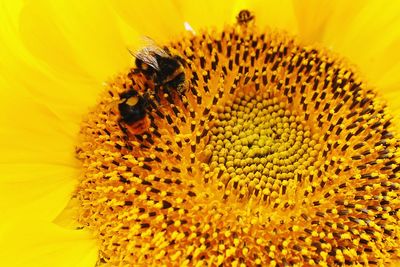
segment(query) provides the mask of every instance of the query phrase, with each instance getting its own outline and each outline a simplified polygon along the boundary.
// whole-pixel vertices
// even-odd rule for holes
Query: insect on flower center
[[[252,12],[242,10],[235,25],[227,26],[220,32],[213,30],[196,33],[192,31],[166,46],[158,46],[152,41],[145,47],[133,53],[135,66],[109,82],[100,102],[89,113],[82,124],[77,152],[83,170],[74,197],[79,201],[79,224],[93,231],[99,242],[99,265],[112,266],[296,266],[383,265],[399,252],[400,220],[399,142],[386,108],[371,88],[343,61],[323,49],[302,45],[293,38],[279,31],[258,31]]]

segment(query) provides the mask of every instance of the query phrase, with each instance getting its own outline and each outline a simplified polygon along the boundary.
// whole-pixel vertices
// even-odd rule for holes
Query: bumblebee
[[[241,10],[237,16],[236,18],[239,25],[243,25],[247,24],[251,21],[254,20],[254,15],[248,10]]]
[[[180,94],[184,93],[185,89],[185,61],[180,56],[172,54],[167,47],[162,48],[158,46],[150,39],[146,39],[146,45],[136,53],[131,53],[134,54],[137,71],[141,72],[145,77],[154,82],[157,91],[161,86],[168,90],[174,89]]]
[[[132,89],[120,95],[121,100],[118,106],[120,116],[119,125],[124,133],[134,135],[142,134],[147,131],[150,126],[150,119],[148,118],[146,110],[147,110],[148,102],[146,95],[141,96],[134,90]]]

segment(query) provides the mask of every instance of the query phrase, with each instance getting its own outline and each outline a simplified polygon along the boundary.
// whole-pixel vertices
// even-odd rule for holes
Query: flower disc
[[[99,241],[100,251],[99,262],[110,266],[129,265],[253,266],[322,265],[383,264],[397,253],[399,245],[399,142],[393,131],[391,118],[373,90],[368,87],[347,64],[330,53],[320,48],[304,46],[286,34],[269,30],[261,32],[249,22],[225,27],[222,32],[210,31],[186,36],[168,45],[170,52],[184,58],[185,91],[181,93],[165,86],[159,93],[150,77],[133,71],[120,75],[110,82],[100,101],[83,122],[77,154],[82,163],[83,173],[75,196],[80,202],[80,223],[94,231]],[[150,97],[146,112],[151,126],[143,133],[134,135],[122,130],[117,106],[121,94],[131,89]]]

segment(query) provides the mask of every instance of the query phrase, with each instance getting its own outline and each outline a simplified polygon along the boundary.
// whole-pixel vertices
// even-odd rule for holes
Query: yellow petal
[[[295,6],[299,28],[299,37],[309,43],[320,42],[324,46],[330,48],[335,52],[348,58],[351,63],[356,65],[366,77],[366,79],[380,91],[387,100],[391,110],[395,112],[400,110],[399,98],[400,68],[400,26],[400,4],[396,1],[391,2],[358,0],[354,1],[307,1],[307,5],[302,1],[295,0]]]
[[[384,73],[382,75],[380,78],[377,83],[380,87],[385,89],[385,94],[392,93],[400,90],[400,61],[399,63],[395,65]],[[400,47],[396,48],[399,52],[400,48]],[[396,100],[399,98],[395,99]]]
[[[107,4],[101,1],[80,1],[75,0],[67,2],[31,1],[27,2],[21,11],[20,29],[22,40],[31,53],[41,60],[45,61],[49,66],[58,68],[69,71],[68,67],[74,68],[77,64],[90,75],[99,81],[106,80],[109,75],[118,71],[129,65],[129,59],[127,52],[126,47],[119,33],[114,14],[109,8]]]
[[[25,44],[19,30],[19,21],[24,5],[10,5],[1,6],[0,10],[3,15],[0,18],[2,25],[0,29],[0,41],[3,45],[0,51],[0,55],[2,59],[0,63],[0,72],[5,86],[2,86],[2,94],[8,94],[16,99],[8,99],[8,96],[2,95],[2,100],[6,102],[15,101],[12,103],[19,103],[19,99],[46,103],[48,107],[52,106],[54,112],[61,116],[63,111],[73,114],[73,116],[82,115],[91,104],[95,101],[103,80],[97,81],[90,75],[75,61],[73,61],[72,50],[68,50],[67,41],[57,37],[57,31],[53,35],[44,31],[50,26],[45,26],[41,32],[35,35],[44,34],[46,38],[42,38],[40,42],[43,46],[45,40],[53,45],[47,47],[47,51],[42,51],[43,57],[40,56],[41,51],[35,48],[35,40]],[[17,109],[22,110],[25,106],[19,105]],[[40,24],[40,18],[35,22]],[[13,106],[13,111],[17,106]]]
[[[261,29],[267,25],[271,27],[280,29],[286,31],[290,32],[292,34],[297,34],[299,29],[298,28],[293,1],[289,0],[277,1],[267,1],[269,2],[259,0],[255,1],[249,1],[248,5],[250,10],[254,10],[256,17],[256,22],[260,27]]]
[[[185,21],[172,1],[134,1],[124,0],[122,1],[110,1],[110,6],[120,18],[122,22],[121,26],[130,28],[138,34],[131,37],[129,43],[137,43],[140,36],[148,36],[159,42],[164,42],[169,40],[184,30],[183,22]]]
[[[51,220],[61,211],[70,197],[78,175],[74,153],[74,145],[78,127],[78,121],[68,121],[65,117],[61,117],[44,104],[36,103],[35,99],[16,91],[11,95],[9,91],[0,91],[0,103],[4,111],[0,115],[0,144],[2,151],[0,158],[0,170],[2,174],[0,178],[0,208],[5,216],[15,218],[26,216]]]
[[[297,1],[293,1],[299,32],[299,37],[303,40],[305,40],[311,43],[315,41],[320,39],[324,32],[326,23],[329,19],[332,11],[332,6],[335,4],[331,1],[323,1],[313,0],[307,1],[306,5],[304,1]]]
[[[21,218],[20,222],[3,226],[0,230],[1,249],[0,250],[0,264],[3,266],[10,266],[17,267],[21,266],[43,267],[52,266],[63,267],[80,266],[84,267],[91,266],[95,266],[97,258],[97,250],[95,242],[87,232],[80,230],[66,230],[58,226],[42,221],[34,220],[26,218]]]
[[[54,164],[41,164],[17,163],[13,164],[7,163],[0,163],[0,170],[2,174],[0,181],[0,208],[4,217],[10,219],[39,218],[51,222],[61,212],[71,197],[71,192],[73,191],[77,174],[76,170],[70,167]]]
[[[213,1],[209,0],[203,1],[192,1],[176,0],[172,2],[174,2],[177,7],[179,7],[179,13],[183,15],[183,20],[189,23],[193,27],[195,31],[209,27],[217,27],[221,28],[225,23],[231,22],[235,17],[235,6],[238,1],[230,1],[228,5],[226,2],[220,1]]]
[[[77,131],[78,122],[70,123],[65,118],[61,117],[49,107],[43,104],[37,102],[31,97],[27,96],[23,97],[18,94],[14,97],[6,94],[0,93],[2,98],[1,103],[4,112],[0,116],[0,122],[2,126],[0,129],[0,144],[3,152],[0,157],[3,162],[16,163],[24,162],[27,163],[33,163],[37,162],[44,163],[62,164],[67,162],[71,165],[74,165],[73,157],[74,153],[74,142]],[[23,154],[20,150],[24,151]]]
[[[333,18],[329,22],[324,36],[323,43],[329,46],[336,52],[348,57],[352,62],[356,63],[361,70],[373,84],[379,83],[386,72],[397,66],[400,61],[400,53],[398,53],[400,46],[400,16],[398,15],[400,11],[400,2],[396,1],[370,1],[360,5],[359,2],[346,11],[346,6],[340,9],[336,9]],[[385,91],[387,88],[380,88]]]
[[[299,33],[299,37],[304,41],[311,43],[320,42],[333,36],[334,40],[339,40],[343,37],[343,32],[353,20],[355,16],[366,3],[367,2],[362,0],[348,1],[340,0],[336,1],[322,0],[321,1],[315,0],[304,1],[298,0],[293,0]]]
[[[140,35],[149,35],[160,41],[167,41],[183,31],[183,22],[187,21],[196,29],[212,26],[219,26],[232,21],[239,10],[244,8],[254,10],[258,25],[269,25],[300,34],[306,40],[319,41],[336,51],[344,54],[357,64],[378,88],[382,88],[392,107],[400,111],[399,97],[400,45],[400,22],[398,17],[399,5],[395,2],[389,3],[375,2],[367,6],[363,1],[341,2],[334,7],[331,1],[315,1],[306,6],[297,1],[283,1],[278,4],[261,1],[223,3],[210,1],[189,2],[185,1],[161,2],[156,1],[137,3],[130,1],[119,2],[87,1],[51,2],[39,0],[7,5],[5,16],[0,16],[0,43],[2,43],[0,68],[1,104],[4,112],[0,115],[0,144],[3,153],[0,157],[0,190],[1,200],[0,209],[4,217],[24,223],[5,226],[0,239],[3,245],[0,255],[3,266],[94,266],[97,254],[95,246],[89,236],[79,231],[67,231],[47,222],[52,221],[69,200],[77,176],[73,150],[81,116],[90,105],[95,102],[102,82],[115,73],[124,69],[132,63],[126,48],[136,42]],[[26,218],[38,218],[43,221],[31,221]]]

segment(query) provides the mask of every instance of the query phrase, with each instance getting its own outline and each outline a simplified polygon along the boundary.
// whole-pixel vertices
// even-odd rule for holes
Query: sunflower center
[[[293,179],[300,181],[302,177],[313,164],[321,146],[317,145],[318,135],[312,135],[310,128],[290,109],[284,101],[265,93],[256,95],[253,93],[245,95],[241,93],[237,98],[218,109],[218,115],[211,130],[211,138],[205,149],[210,156],[208,164],[210,168],[206,176],[216,176],[224,185],[226,190],[235,190],[232,194],[239,198],[261,195],[263,200],[275,199],[281,194],[285,194],[287,185],[294,186]]]
[[[301,46],[292,38],[280,32],[261,32],[251,23],[254,18],[250,12],[241,12],[237,25],[227,27],[221,32],[210,31],[195,35],[188,35],[164,48],[150,46],[136,53],[136,67],[118,76],[108,84],[99,104],[89,113],[82,126],[77,155],[81,161],[83,172],[75,194],[80,203],[79,222],[94,231],[100,243],[99,262],[109,266],[136,265],[218,266],[225,264],[230,266],[359,265],[384,264],[399,248],[400,173],[399,142],[393,131],[391,119],[382,103],[350,67],[324,50]]]

